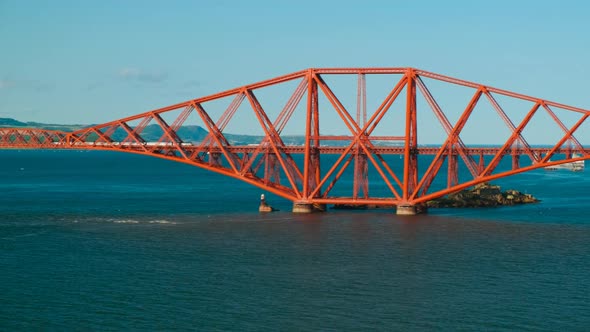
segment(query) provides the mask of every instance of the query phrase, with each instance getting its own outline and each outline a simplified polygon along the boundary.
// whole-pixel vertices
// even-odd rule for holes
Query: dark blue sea
[[[184,164],[142,156],[107,152],[0,150],[0,331],[126,330],[281,331],[590,331],[590,171],[580,172],[538,170],[495,182],[505,189],[511,188],[530,193],[543,201],[534,205],[479,209],[431,209],[427,215],[400,218],[390,210],[360,211],[331,211],[321,214],[291,215],[291,203],[268,194],[271,204],[283,211],[261,215],[257,211],[261,189]]]

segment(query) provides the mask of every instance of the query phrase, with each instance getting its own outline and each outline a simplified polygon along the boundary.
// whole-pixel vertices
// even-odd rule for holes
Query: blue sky
[[[12,117],[20,120],[61,123],[100,123],[310,67],[334,67],[411,66],[590,109],[588,89],[590,82],[589,4],[585,1],[319,1],[267,1],[263,0],[241,1],[209,0],[193,1],[52,1],[0,0],[0,117]]]

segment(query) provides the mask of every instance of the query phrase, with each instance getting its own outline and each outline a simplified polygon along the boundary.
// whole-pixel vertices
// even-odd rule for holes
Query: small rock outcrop
[[[271,212],[278,211],[278,210],[269,205],[266,200],[264,194],[261,194],[259,209],[259,212]]]
[[[488,183],[481,183],[472,188],[467,189],[427,202],[428,208],[467,207],[488,207],[512,205],[535,203],[540,201],[529,194],[524,194],[516,190],[509,190],[502,192],[500,187],[496,185],[492,185]]]

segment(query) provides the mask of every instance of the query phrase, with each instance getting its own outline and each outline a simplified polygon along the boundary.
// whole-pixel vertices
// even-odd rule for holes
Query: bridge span
[[[326,204],[373,205],[396,205],[398,214],[414,214],[425,202],[480,183],[536,169],[590,158],[590,146],[582,144],[590,114],[588,110],[411,68],[329,68],[305,70],[105,123],[67,132],[30,128],[0,128],[0,148],[109,150],[147,155],[185,163],[247,182],[294,202],[294,212],[309,212],[324,209]],[[469,98],[444,102],[431,91],[431,87],[457,86]],[[498,133],[491,145],[469,143],[471,134],[490,129]],[[381,97],[368,101],[367,87],[373,76],[380,76],[374,86],[382,89]],[[443,133],[437,144],[422,144],[419,138],[437,130]],[[543,139],[542,145],[528,142]],[[349,90],[342,89],[348,78]],[[492,114],[499,123],[489,122]]]

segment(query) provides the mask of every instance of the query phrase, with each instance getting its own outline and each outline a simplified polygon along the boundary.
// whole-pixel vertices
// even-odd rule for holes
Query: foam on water
[[[108,221],[119,224],[139,224],[139,221],[130,219],[110,219],[112,220],[108,220]]]
[[[173,225],[177,223],[172,221],[162,219],[148,220],[126,219],[107,219],[104,221],[111,222],[117,224],[156,224],[169,225]]]
[[[166,220],[149,220],[148,223],[153,224],[168,224],[173,225],[177,223],[175,222],[174,222]]]
[[[22,234],[11,236],[5,237],[1,237],[0,239],[2,240],[6,240],[13,241],[18,239],[19,238],[31,237],[41,235],[47,233],[47,231],[41,231],[43,232],[38,232]]]
[[[62,218],[57,221],[59,223],[89,224],[127,224],[131,225],[136,224],[153,224],[170,225],[174,225],[178,222],[164,219],[145,219],[123,218],[108,218],[90,217],[85,218],[80,218],[68,219]]]

